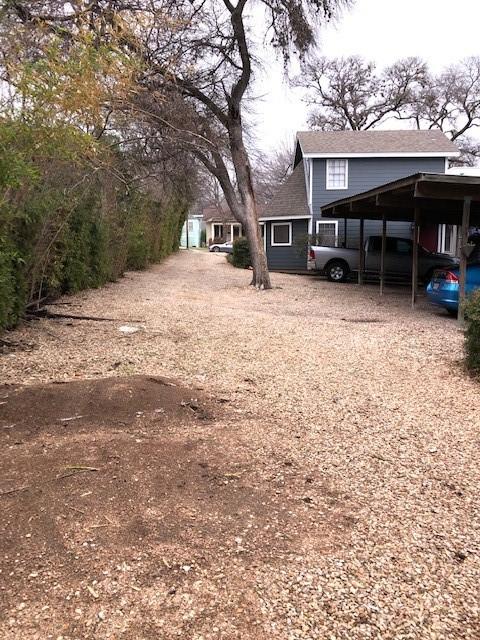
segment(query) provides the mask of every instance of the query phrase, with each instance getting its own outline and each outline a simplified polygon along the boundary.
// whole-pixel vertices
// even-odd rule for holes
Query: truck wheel
[[[334,282],[345,282],[348,276],[350,270],[348,266],[344,261],[339,260],[335,260],[328,264],[326,270],[326,274],[329,281]]]

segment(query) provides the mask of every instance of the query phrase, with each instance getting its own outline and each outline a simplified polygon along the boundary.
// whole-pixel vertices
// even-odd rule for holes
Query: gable
[[[284,183],[280,185],[275,195],[267,205],[260,219],[275,217],[310,217],[310,209],[308,204],[304,168],[304,162],[299,162],[291,174]]]

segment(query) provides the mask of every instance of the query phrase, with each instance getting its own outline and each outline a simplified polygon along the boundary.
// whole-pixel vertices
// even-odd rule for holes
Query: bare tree
[[[437,76],[430,74],[427,81],[418,92],[415,102],[411,103],[400,116],[402,119],[413,120],[417,128],[440,129],[453,141],[457,143],[462,152],[461,162],[474,164],[480,154],[480,143],[471,137],[471,132],[480,126],[480,57],[470,57],[456,64],[448,66]]]
[[[18,0],[7,4],[21,22],[71,34],[82,25],[90,26],[102,43],[110,39],[126,54],[139,60],[138,87],[121,101],[123,112],[140,119],[142,126],[162,137],[169,136],[190,153],[219,181],[225,198],[235,218],[241,223],[249,241],[253,268],[252,284],[258,288],[270,288],[270,279],[258,222],[256,200],[250,159],[245,142],[245,108],[257,63],[255,55],[259,35],[279,50],[286,61],[293,50],[303,56],[315,40],[315,26],[334,17],[340,6],[349,4],[349,0],[215,0],[81,0],[69,4],[56,0],[34,3]]]
[[[279,185],[283,184],[293,170],[293,166],[295,150],[295,144],[294,140],[285,140],[274,152],[267,156],[259,151],[255,152],[254,156],[254,183],[258,201],[264,204],[270,201],[276,192]]]
[[[389,119],[404,120],[419,129],[441,129],[463,151],[461,162],[474,163],[480,154],[480,145],[470,134],[480,123],[480,57],[472,57],[450,66],[437,75],[431,73],[424,61],[416,57],[400,60],[380,72],[373,63],[356,56],[351,57],[330,59],[323,57],[309,60],[304,66],[301,78],[297,79],[296,84],[306,89],[305,101],[311,108],[309,122],[312,127],[323,130],[368,130],[384,125]]]
[[[389,117],[399,113],[414,101],[419,88],[424,85],[426,74],[426,64],[417,58],[402,59],[379,74],[374,63],[366,61],[358,55],[345,58],[330,58],[322,57],[309,60],[303,67],[301,76],[296,80],[296,84],[307,89],[305,100],[311,108],[309,123],[313,128],[325,130],[368,130],[381,124]]]

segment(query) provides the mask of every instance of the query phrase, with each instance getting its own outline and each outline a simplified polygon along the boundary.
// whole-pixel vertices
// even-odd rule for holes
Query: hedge
[[[480,290],[475,290],[468,298],[465,304],[465,320],[466,324],[465,335],[465,340],[466,362],[468,369],[475,374],[480,374]]]
[[[119,180],[123,159],[72,128],[62,126],[36,128],[17,121],[0,121],[0,328],[12,328],[23,315],[28,304],[38,300],[102,285],[118,278],[128,269],[142,269],[152,262],[156,262],[178,249],[181,230],[188,206],[187,197],[176,195],[173,189],[153,199],[149,194],[127,185],[125,180]],[[184,185],[179,185],[178,192],[185,193]],[[97,166],[92,169],[92,156]]]
[[[233,246],[232,253],[228,257],[230,263],[234,266],[238,268],[247,268],[251,266],[251,259],[249,245],[248,240],[244,237],[240,237],[233,242]]]

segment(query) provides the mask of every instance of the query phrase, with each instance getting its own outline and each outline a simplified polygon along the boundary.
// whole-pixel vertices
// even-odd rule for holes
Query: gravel
[[[231,433],[224,452],[239,464],[254,466],[278,499],[297,499],[303,515],[289,527],[298,534],[276,561],[259,558],[241,566],[242,580],[234,575],[220,593],[219,580],[203,578],[210,599],[224,604],[210,610],[208,625],[172,626],[163,637],[289,639],[480,639],[480,502],[479,498],[480,440],[479,384],[465,374],[462,364],[462,335],[455,321],[421,303],[416,311],[410,310],[408,290],[390,288],[382,300],[376,286],[336,285],[315,277],[272,274],[274,290],[260,293],[248,288],[249,272],[232,269],[222,256],[185,250],[146,272],[129,274],[119,282],[68,298],[69,306],[52,308],[57,312],[118,318],[118,322],[42,320],[11,333],[7,339],[21,346],[5,350],[0,359],[1,381],[30,383],[116,375],[149,374],[172,377],[214,395],[226,408],[220,426]],[[238,610],[255,612],[247,631],[232,612]],[[232,530],[232,544],[247,548],[242,534]],[[98,612],[104,628],[111,613]],[[150,602],[149,616],[161,615]],[[187,605],[194,611],[194,588]],[[140,328],[134,332],[121,332],[124,326]],[[98,628],[96,637],[112,637]],[[139,595],[137,607],[147,606]]]

